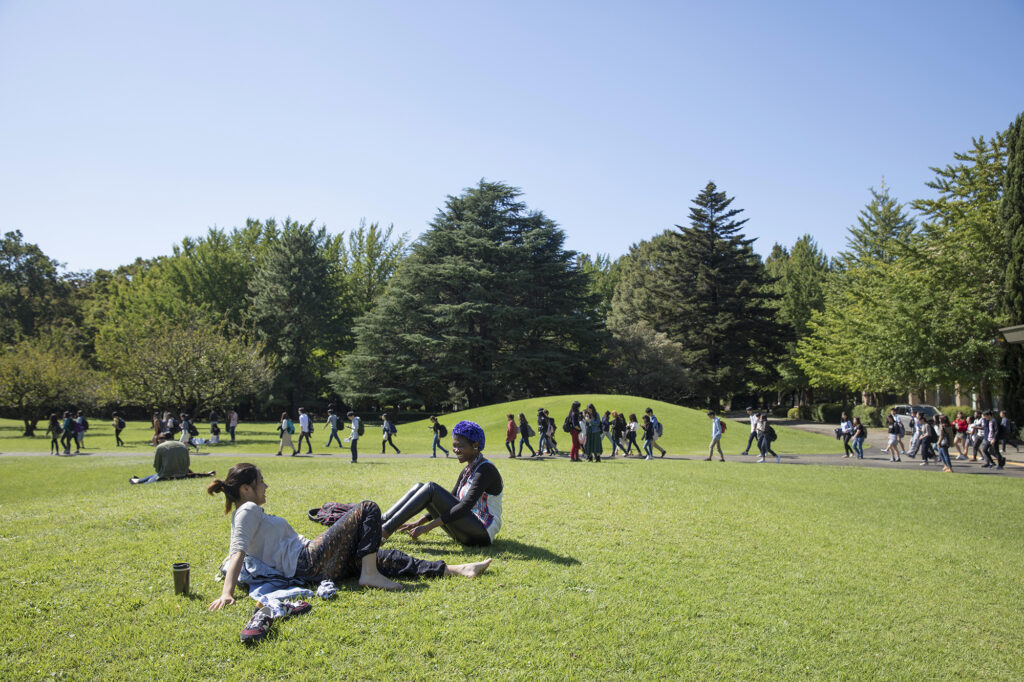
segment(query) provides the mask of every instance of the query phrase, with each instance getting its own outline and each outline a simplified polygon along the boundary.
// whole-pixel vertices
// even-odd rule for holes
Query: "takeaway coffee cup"
[[[175,594],[188,594],[190,585],[190,564],[186,562],[182,562],[172,564]]]

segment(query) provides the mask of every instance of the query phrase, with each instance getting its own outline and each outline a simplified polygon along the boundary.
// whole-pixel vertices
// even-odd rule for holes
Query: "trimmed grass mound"
[[[506,481],[504,526],[494,547],[464,549],[436,530],[418,544],[397,536],[387,546],[455,563],[494,556],[492,569],[478,580],[405,581],[410,588],[399,594],[359,590],[354,583],[342,584],[334,601],[313,600],[313,612],[275,625],[271,640],[249,651],[237,639],[252,610],[251,601],[236,593],[239,603],[215,614],[205,610],[221,589],[213,576],[228,546],[229,522],[219,500],[204,495],[205,479],[128,486],[128,476],[148,470],[149,456],[0,459],[0,546],[4,562],[0,593],[0,679],[449,679],[697,679],[810,678],[827,679],[1022,679],[1024,662],[1013,639],[1024,626],[1017,580],[1023,569],[1024,499],[1019,479],[969,476],[928,476],[916,471],[837,467],[757,467],[684,461],[576,467],[552,460],[496,461]],[[306,509],[330,500],[374,499],[386,506],[417,480],[452,484],[460,468],[454,460],[373,460],[352,465],[341,459],[257,459],[269,485],[267,511],[287,518],[297,531],[311,537],[323,529],[305,519]],[[174,596],[170,564],[191,561],[192,598]],[[238,458],[206,457],[203,466],[224,473]]]
[[[546,406],[556,423],[556,440],[560,450],[568,451],[571,440],[560,428],[573,400],[579,400],[583,406],[593,402],[602,415],[606,409],[636,414],[641,421],[645,407],[652,407],[664,427],[664,436],[658,441],[672,455],[706,455],[711,429],[710,421],[704,412],[659,401],[624,395],[584,394],[520,400],[447,414],[438,414],[439,421],[450,428],[461,419],[476,421],[484,428],[487,438],[487,450],[493,457],[504,453],[505,415],[524,413],[536,431],[536,409]],[[249,453],[272,453],[277,451],[279,440],[275,423],[242,422],[236,431],[237,443],[230,444],[221,422],[223,440],[220,444],[200,446],[204,453],[231,455]],[[112,425],[93,417],[85,440],[86,452],[153,452],[148,443],[153,431],[149,423],[129,422],[122,436],[128,447],[116,448]],[[843,452],[841,443],[829,437],[783,427],[776,427],[779,437],[772,447],[781,454],[830,454]],[[49,452],[50,438],[43,435],[47,425],[42,424],[34,438],[22,437],[22,423],[12,420],[0,420],[0,452]],[[427,454],[431,453],[432,433],[428,419],[406,423],[398,412],[398,433],[393,440],[404,454]],[[746,423],[728,421],[722,444],[726,456],[740,453],[746,444],[750,428]],[[360,453],[380,453],[381,438],[378,413],[360,412],[360,416],[370,422],[360,443]],[[324,447],[329,433],[324,424],[326,415],[316,414],[312,452],[319,454],[348,453],[348,447]],[[201,438],[208,438],[209,425],[197,420]],[[346,428],[338,433],[343,437],[350,431]],[[607,452],[611,448],[605,439],[603,446]],[[535,448],[538,440],[535,436],[530,442]],[[448,449],[450,437],[442,443]],[[758,449],[753,445],[750,452],[755,453]],[[297,444],[298,433],[292,439]]]

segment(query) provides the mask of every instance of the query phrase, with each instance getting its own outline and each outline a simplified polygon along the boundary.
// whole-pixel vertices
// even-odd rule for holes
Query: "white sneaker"
[[[764,463],[765,461],[766,460],[762,457],[757,460],[758,463]]]

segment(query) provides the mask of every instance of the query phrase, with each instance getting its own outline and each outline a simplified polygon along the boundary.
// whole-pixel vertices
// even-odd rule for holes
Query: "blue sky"
[[[945,165],[975,137],[1003,129],[1023,110],[1024,4],[1018,0],[964,2],[515,2],[281,2],[0,1],[0,231],[17,229],[73,271],[113,266],[169,252],[183,237],[244,224],[246,217],[314,219],[335,233],[352,229],[364,217],[417,237],[450,195],[485,178],[519,186],[529,207],[541,210],[564,227],[570,249],[619,256],[634,243],[687,220],[689,203],[710,179],[742,208],[759,253],[810,232],[830,255],[844,247],[846,230],[882,179],[903,202],[928,195],[929,166]]]

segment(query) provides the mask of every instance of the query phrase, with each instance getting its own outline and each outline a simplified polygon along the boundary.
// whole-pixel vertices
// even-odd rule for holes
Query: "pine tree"
[[[848,250],[840,253],[839,258],[845,265],[851,266],[866,260],[888,263],[893,261],[902,253],[917,228],[915,221],[906,214],[901,203],[891,195],[883,180],[880,192],[871,187],[872,199],[860,213],[858,217],[858,226],[850,226],[847,240]]]
[[[645,315],[653,327],[681,345],[686,366],[694,373],[696,393],[710,406],[717,407],[721,399],[746,390],[750,384],[765,386],[774,374],[774,367],[788,334],[776,321],[773,305],[777,295],[767,290],[769,279],[761,260],[752,249],[753,239],[746,238],[740,231],[747,219],[736,219],[743,210],[730,207],[733,200],[710,181],[694,201],[690,211],[690,226],[677,226],[660,282],[654,282],[655,297],[651,305],[653,315]]]
[[[589,362],[598,350],[596,298],[588,293],[587,276],[574,264],[576,253],[563,249],[564,233],[542,213],[528,210],[516,187],[483,181],[457,197],[449,196],[444,210],[437,214],[426,232],[412,247],[374,308],[356,325],[357,345],[333,379],[339,393],[351,401],[438,406],[463,402],[473,407],[514,398],[577,389],[587,382]]]
[[[271,402],[276,406],[294,408],[305,398],[324,394],[326,387],[325,373],[336,358],[343,338],[344,300],[338,286],[337,264],[330,257],[332,242],[323,227],[316,229],[312,222],[304,225],[287,219],[278,235],[273,225],[265,257],[250,283],[251,319],[268,356],[277,366],[278,374],[272,387]]]
[[[1002,307],[1008,323],[1012,325],[1024,324],[1024,114],[1020,114],[1010,129],[1007,136],[1008,161],[1005,184],[999,211],[999,219],[1004,233],[1007,262],[1005,272]],[[1003,391],[1006,408],[1013,419],[1019,424],[1024,422],[1024,345],[1016,344],[1007,347],[1004,359],[1005,378]]]

